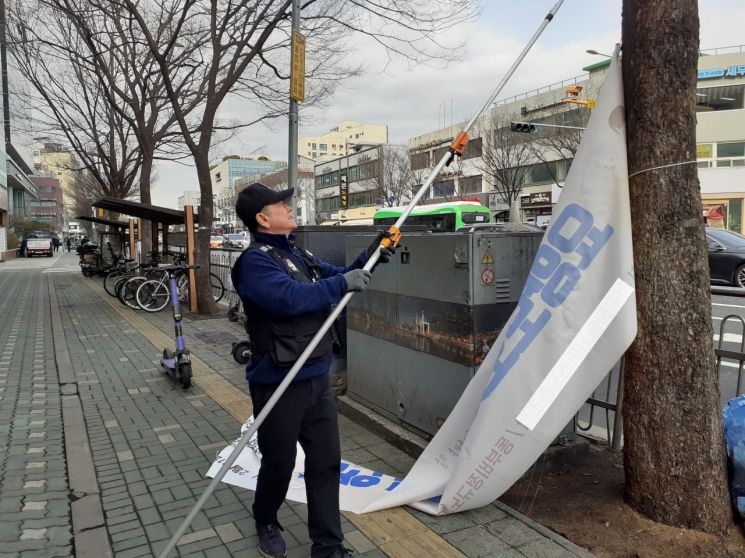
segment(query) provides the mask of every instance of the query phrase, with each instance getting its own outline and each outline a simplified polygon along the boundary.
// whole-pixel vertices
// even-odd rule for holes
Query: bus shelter
[[[164,252],[168,245],[168,226],[173,225],[185,225],[186,237],[186,254],[189,265],[194,265],[195,225],[198,221],[198,217],[192,206],[185,206],[183,211],[127,200],[105,196],[92,203],[92,207],[106,210],[129,216],[132,223],[135,219],[151,221],[152,225],[152,247],[157,251],[160,244],[160,235]],[[196,275],[193,268],[189,272],[190,310],[197,312],[196,295]],[[132,258],[136,258],[135,251],[135,223],[129,227],[131,242],[130,242]],[[143,227],[139,227],[139,239],[142,240]],[[140,254],[140,261],[144,261],[144,254]]]
[[[99,244],[103,244],[103,235],[123,237],[129,237],[130,257],[134,258],[133,241],[139,231],[134,219],[130,219],[125,221],[110,219],[100,217],[78,216],[76,220],[89,222],[100,225],[104,225],[109,227],[109,231],[98,231],[101,237]]]

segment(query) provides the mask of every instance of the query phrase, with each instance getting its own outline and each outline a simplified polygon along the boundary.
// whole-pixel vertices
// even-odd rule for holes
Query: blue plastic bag
[[[745,395],[730,399],[723,411],[723,418],[724,432],[728,456],[730,491],[733,504],[741,520],[745,520]]]

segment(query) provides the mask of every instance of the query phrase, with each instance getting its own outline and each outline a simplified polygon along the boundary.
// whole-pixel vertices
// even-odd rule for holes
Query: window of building
[[[473,176],[461,177],[459,180],[459,194],[461,195],[473,193],[478,193],[482,192],[482,175],[475,175]]]
[[[221,173],[219,172],[215,174],[215,180],[216,182],[220,182],[221,180]]]
[[[349,206],[350,208],[371,206],[375,204],[376,194],[376,190],[372,190],[370,191],[366,191],[353,193],[349,194]]]
[[[711,159],[713,156],[713,143],[706,143],[704,144],[697,144],[696,149],[697,155],[697,159]]]
[[[468,159],[482,156],[482,138],[476,138],[469,141],[463,156],[463,159]]]
[[[313,158],[317,157],[317,154],[314,150],[311,154],[311,155]]]
[[[312,149],[316,149],[317,148],[317,144],[316,143],[312,143]]]
[[[434,164],[437,164],[442,158],[448,150],[450,146],[444,146],[446,147],[441,147],[435,150],[434,149],[433,156]]]
[[[717,143],[716,148],[716,156],[715,167],[741,167],[745,166],[745,142],[726,142],[724,143]]]
[[[419,170],[427,168],[430,166],[430,151],[425,151],[423,152],[410,154],[410,164],[412,170]]]
[[[434,183],[432,184],[433,194],[433,198],[444,197],[450,197],[455,195],[455,187],[454,180],[451,179]]]
[[[321,198],[316,200],[316,205],[317,211],[323,212],[327,212],[336,210],[340,208],[340,200],[338,196],[333,196],[326,198]]]
[[[326,151],[327,149],[327,144],[319,144],[319,150],[322,151]]]
[[[336,144],[332,144],[332,149],[336,149],[337,145],[336,147]]]
[[[745,157],[745,142],[730,142],[726,143],[717,143],[717,158],[732,157]]]
[[[696,92],[696,111],[701,112],[731,110],[745,109],[745,84],[738,84],[719,87],[698,88]]]
[[[559,182],[564,180],[572,160],[555,160],[531,165],[526,181],[527,183],[536,184],[551,182]]]

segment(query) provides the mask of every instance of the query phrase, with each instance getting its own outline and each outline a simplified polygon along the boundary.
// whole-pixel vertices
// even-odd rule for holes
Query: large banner
[[[636,336],[636,322],[631,230],[628,194],[622,76],[617,50],[561,195],[515,310],[451,414],[403,481],[343,462],[341,509],[360,513],[406,504],[434,514],[447,514],[479,507],[494,501],[529,468],[570,421]],[[259,462],[255,450],[246,447],[236,463],[235,471],[246,471],[242,476],[229,472],[224,481],[253,489]],[[288,498],[304,502],[301,458]],[[226,448],[207,474],[213,477],[226,454]]]

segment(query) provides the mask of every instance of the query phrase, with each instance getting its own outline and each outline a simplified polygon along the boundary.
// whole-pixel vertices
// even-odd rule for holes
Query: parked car
[[[250,243],[242,234],[236,233],[227,234],[223,243],[223,248],[241,249],[242,250],[248,247]]]
[[[31,256],[39,254],[51,257],[53,256],[53,244],[52,235],[50,232],[34,231],[27,236],[26,251],[26,256],[30,258]]]
[[[708,249],[708,254],[711,282],[715,283],[732,285],[738,287],[745,287],[745,236],[725,229],[706,228],[706,233]]]
[[[225,240],[223,236],[211,236],[210,239],[209,244],[210,248],[219,249],[223,247],[224,240]]]

